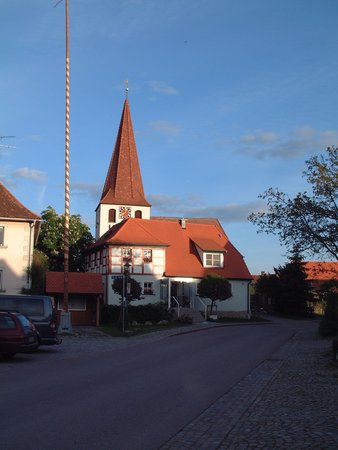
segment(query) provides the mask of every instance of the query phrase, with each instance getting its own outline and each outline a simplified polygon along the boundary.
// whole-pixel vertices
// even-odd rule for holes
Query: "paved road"
[[[194,333],[169,337],[162,333],[141,339],[117,339],[98,336],[67,337],[60,347],[49,348],[35,355],[20,355],[11,362],[0,362],[0,398],[1,450],[37,450],[110,449],[123,450],[127,449],[150,450],[167,445],[180,449],[185,448],[179,441],[170,444],[169,440],[227,393],[271,355],[294,334],[296,327],[283,324],[219,327]],[[233,406],[236,410],[236,399],[232,398]],[[200,446],[206,437],[201,436]]]

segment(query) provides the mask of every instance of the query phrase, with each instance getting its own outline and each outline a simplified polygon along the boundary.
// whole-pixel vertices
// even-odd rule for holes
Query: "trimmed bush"
[[[170,311],[168,311],[166,303],[161,302],[156,304],[138,305],[139,306],[129,305],[128,308],[128,319],[129,323],[136,322],[143,324],[146,322],[158,323],[160,321],[165,320],[169,321],[172,320],[172,315]],[[103,324],[118,323],[120,319],[121,307],[116,305],[103,305],[101,308],[101,323]]]

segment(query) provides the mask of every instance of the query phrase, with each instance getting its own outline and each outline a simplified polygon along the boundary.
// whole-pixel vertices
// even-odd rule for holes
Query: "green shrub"
[[[172,316],[171,312],[167,308],[167,304],[163,302],[160,302],[155,304],[139,305],[138,306],[130,305],[128,307],[128,322],[130,323],[134,321],[140,323],[144,323],[147,321],[154,323],[156,323],[162,320],[172,320]],[[103,305],[101,308],[101,324],[117,323],[120,321],[121,307],[117,305]]]
[[[103,305],[102,304],[100,313],[101,323],[102,324],[118,323],[119,321],[120,314],[121,310],[120,306],[116,305]]]

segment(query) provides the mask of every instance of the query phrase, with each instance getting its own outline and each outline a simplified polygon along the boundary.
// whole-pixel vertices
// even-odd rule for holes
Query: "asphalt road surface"
[[[73,358],[45,358],[43,353],[20,356],[11,363],[0,361],[0,450],[112,450],[155,450],[202,412],[278,348],[294,333],[291,327],[273,324],[259,325],[218,327],[212,329],[164,338],[153,342],[134,343],[131,339],[127,347],[98,352],[82,353]]]

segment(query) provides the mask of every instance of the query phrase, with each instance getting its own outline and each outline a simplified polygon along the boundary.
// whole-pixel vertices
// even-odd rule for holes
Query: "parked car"
[[[52,297],[40,295],[20,295],[0,294],[0,310],[17,311],[27,316],[34,324],[38,332],[39,345],[52,345],[59,344],[63,341],[58,337],[57,333],[56,310],[54,300]]]
[[[12,311],[0,311],[0,353],[3,357],[8,358],[12,357],[17,353],[33,351],[36,350],[39,344],[38,337],[38,333],[33,323],[24,315],[20,313]]]

